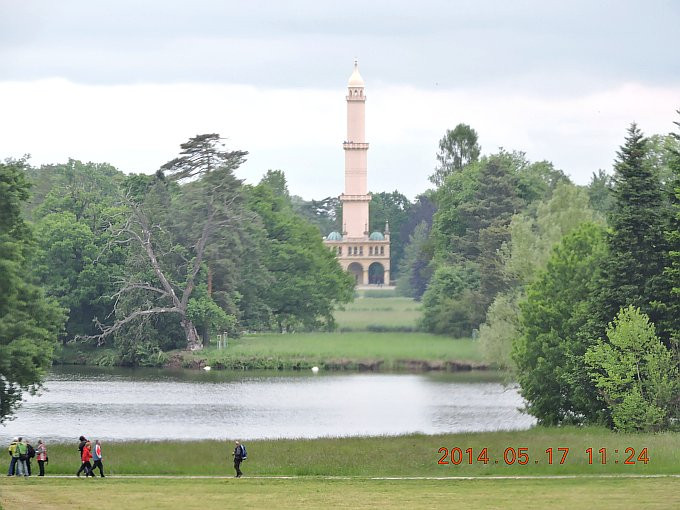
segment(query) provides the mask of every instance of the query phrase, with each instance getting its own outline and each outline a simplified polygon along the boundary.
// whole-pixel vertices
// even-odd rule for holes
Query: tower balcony
[[[340,202],[371,202],[372,196],[369,192],[368,194],[352,195],[343,193],[339,196]]]
[[[363,142],[349,142],[345,141],[343,144],[343,149],[346,150],[368,150],[369,146],[369,143]]]

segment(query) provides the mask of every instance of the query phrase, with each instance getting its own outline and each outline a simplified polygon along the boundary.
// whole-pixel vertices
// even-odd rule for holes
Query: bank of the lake
[[[249,476],[355,476],[366,477],[389,476],[461,476],[639,474],[680,474],[680,433],[644,434],[625,434],[594,427],[574,427],[552,428],[535,427],[529,430],[450,434],[296,440],[255,440],[247,442],[248,458],[242,469]],[[233,445],[230,441],[104,442],[103,449],[106,472],[118,475],[228,475],[232,473],[230,462]],[[73,474],[80,464],[75,442],[71,444],[50,444],[48,474]],[[487,464],[477,458],[484,452],[488,458]],[[606,449],[606,460],[602,462],[602,449]],[[462,452],[454,451],[452,463],[451,450],[459,447]],[[472,449],[472,463],[469,457],[468,448]],[[552,465],[550,459],[548,449],[552,449]],[[569,451],[563,460],[564,448]],[[592,456],[586,451],[592,448]]]
[[[202,368],[206,366],[216,369],[244,370],[270,369],[275,370],[308,369],[316,366],[323,370],[361,370],[456,371],[489,368],[482,358],[478,342],[469,338],[457,339],[416,331],[421,312],[420,304],[409,298],[397,297],[391,290],[368,292],[362,291],[353,302],[336,311],[337,332],[310,332],[250,334],[228,340],[226,348],[218,349],[215,340],[203,350],[195,352],[171,351],[148,361],[150,365],[183,368]],[[55,364],[97,365],[118,365],[119,361],[114,350],[80,343],[70,343],[59,349]]]

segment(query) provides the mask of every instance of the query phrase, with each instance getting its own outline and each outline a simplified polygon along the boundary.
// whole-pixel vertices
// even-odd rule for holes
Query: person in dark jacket
[[[84,450],[88,442],[86,438],[82,434],[79,438],[80,443],[78,448],[80,456],[81,461],[81,465],[79,469],[76,474],[79,478],[82,471],[84,471],[86,476],[90,475],[90,471],[91,467],[89,460],[86,463],[83,459],[84,454]],[[91,459],[91,454],[89,454],[89,455]]]
[[[243,473],[241,472],[240,467],[244,457],[243,454],[243,449],[239,441],[235,441],[235,448],[233,453],[234,461],[234,467],[236,471],[236,478],[241,477]]]
[[[28,476],[32,475],[31,465],[31,461],[35,456],[35,450],[28,440],[26,440],[27,451],[26,460],[26,465]]]

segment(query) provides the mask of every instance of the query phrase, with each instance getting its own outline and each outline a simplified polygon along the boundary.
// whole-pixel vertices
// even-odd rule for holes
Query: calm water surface
[[[147,369],[99,369],[79,367],[57,367],[50,374],[41,395],[27,397],[14,420],[0,427],[0,438],[5,444],[11,436],[21,435],[53,441],[72,441],[80,435],[109,440],[142,440],[213,438],[311,438],[329,436],[392,435],[419,432],[429,434],[453,432],[529,428],[535,421],[517,410],[524,404],[515,387],[505,387],[489,373],[439,374],[289,373],[276,372],[178,371]]]

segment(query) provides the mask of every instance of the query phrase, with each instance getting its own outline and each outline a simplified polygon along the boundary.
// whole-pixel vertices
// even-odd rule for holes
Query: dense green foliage
[[[265,301],[272,314],[279,331],[288,331],[300,326],[310,329],[320,327],[334,329],[333,309],[339,303],[349,302],[353,295],[353,281],[350,275],[342,271],[335,257],[323,244],[317,230],[294,212],[285,195],[276,193],[266,180],[247,191],[249,206],[261,219],[268,239],[264,249],[264,263],[267,271],[272,277],[272,282],[267,291]]]
[[[497,154],[484,157],[449,175],[434,195],[438,208],[434,216],[431,232],[433,277],[423,296],[424,310],[423,328],[429,331],[459,336],[469,335],[483,323],[489,306],[498,294],[512,290],[516,276],[504,267],[505,250],[511,239],[511,225],[513,216],[522,210],[535,210],[537,201],[548,199],[556,187],[567,178],[547,162],[529,163],[522,153],[501,151]],[[452,274],[465,275],[460,286],[443,283],[440,279]],[[420,245],[427,245],[421,240]]]
[[[617,429],[625,431],[655,431],[669,429],[680,416],[680,402],[676,399],[680,392],[680,381],[677,367],[670,352],[655,335],[654,326],[639,309],[629,306],[621,311],[607,329],[607,342],[601,340],[595,345],[589,348],[585,355],[586,364],[591,368],[590,374],[606,403],[611,410],[613,423]]]
[[[513,215],[510,225],[510,242],[502,247],[503,272],[510,285],[508,289],[498,294],[488,309],[485,322],[480,328],[480,341],[489,361],[507,368],[513,368],[514,364],[510,356],[513,341],[520,335],[520,313],[519,303],[525,299],[527,285],[531,283],[539,271],[545,268],[553,248],[565,236],[586,222],[599,222],[603,220],[588,206],[588,197],[586,191],[567,182],[560,182],[549,199],[542,200],[529,210]]]
[[[26,161],[8,161],[0,165],[0,424],[10,415],[21,400],[23,391],[36,391],[47,369],[51,364],[52,353],[58,334],[64,323],[63,311],[54,300],[47,299],[42,290],[35,284],[34,261],[37,251],[31,230],[22,217],[21,206],[28,199],[30,185],[25,175]]]
[[[527,401],[527,410],[545,424],[557,424],[581,421],[583,415],[604,421],[607,416],[600,416],[601,405],[590,379],[583,357],[586,349],[596,340],[581,336],[580,331],[590,315],[589,298],[595,289],[598,269],[606,252],[604,233],[601,227],[591,224],[585,224],[577,230],[566,236],[555,249],[545,268],[528,287],[526,301],[521,304],[521,336],[516,339],[513,355],[517,368],[517,375],[521,388],[521,393]]]

